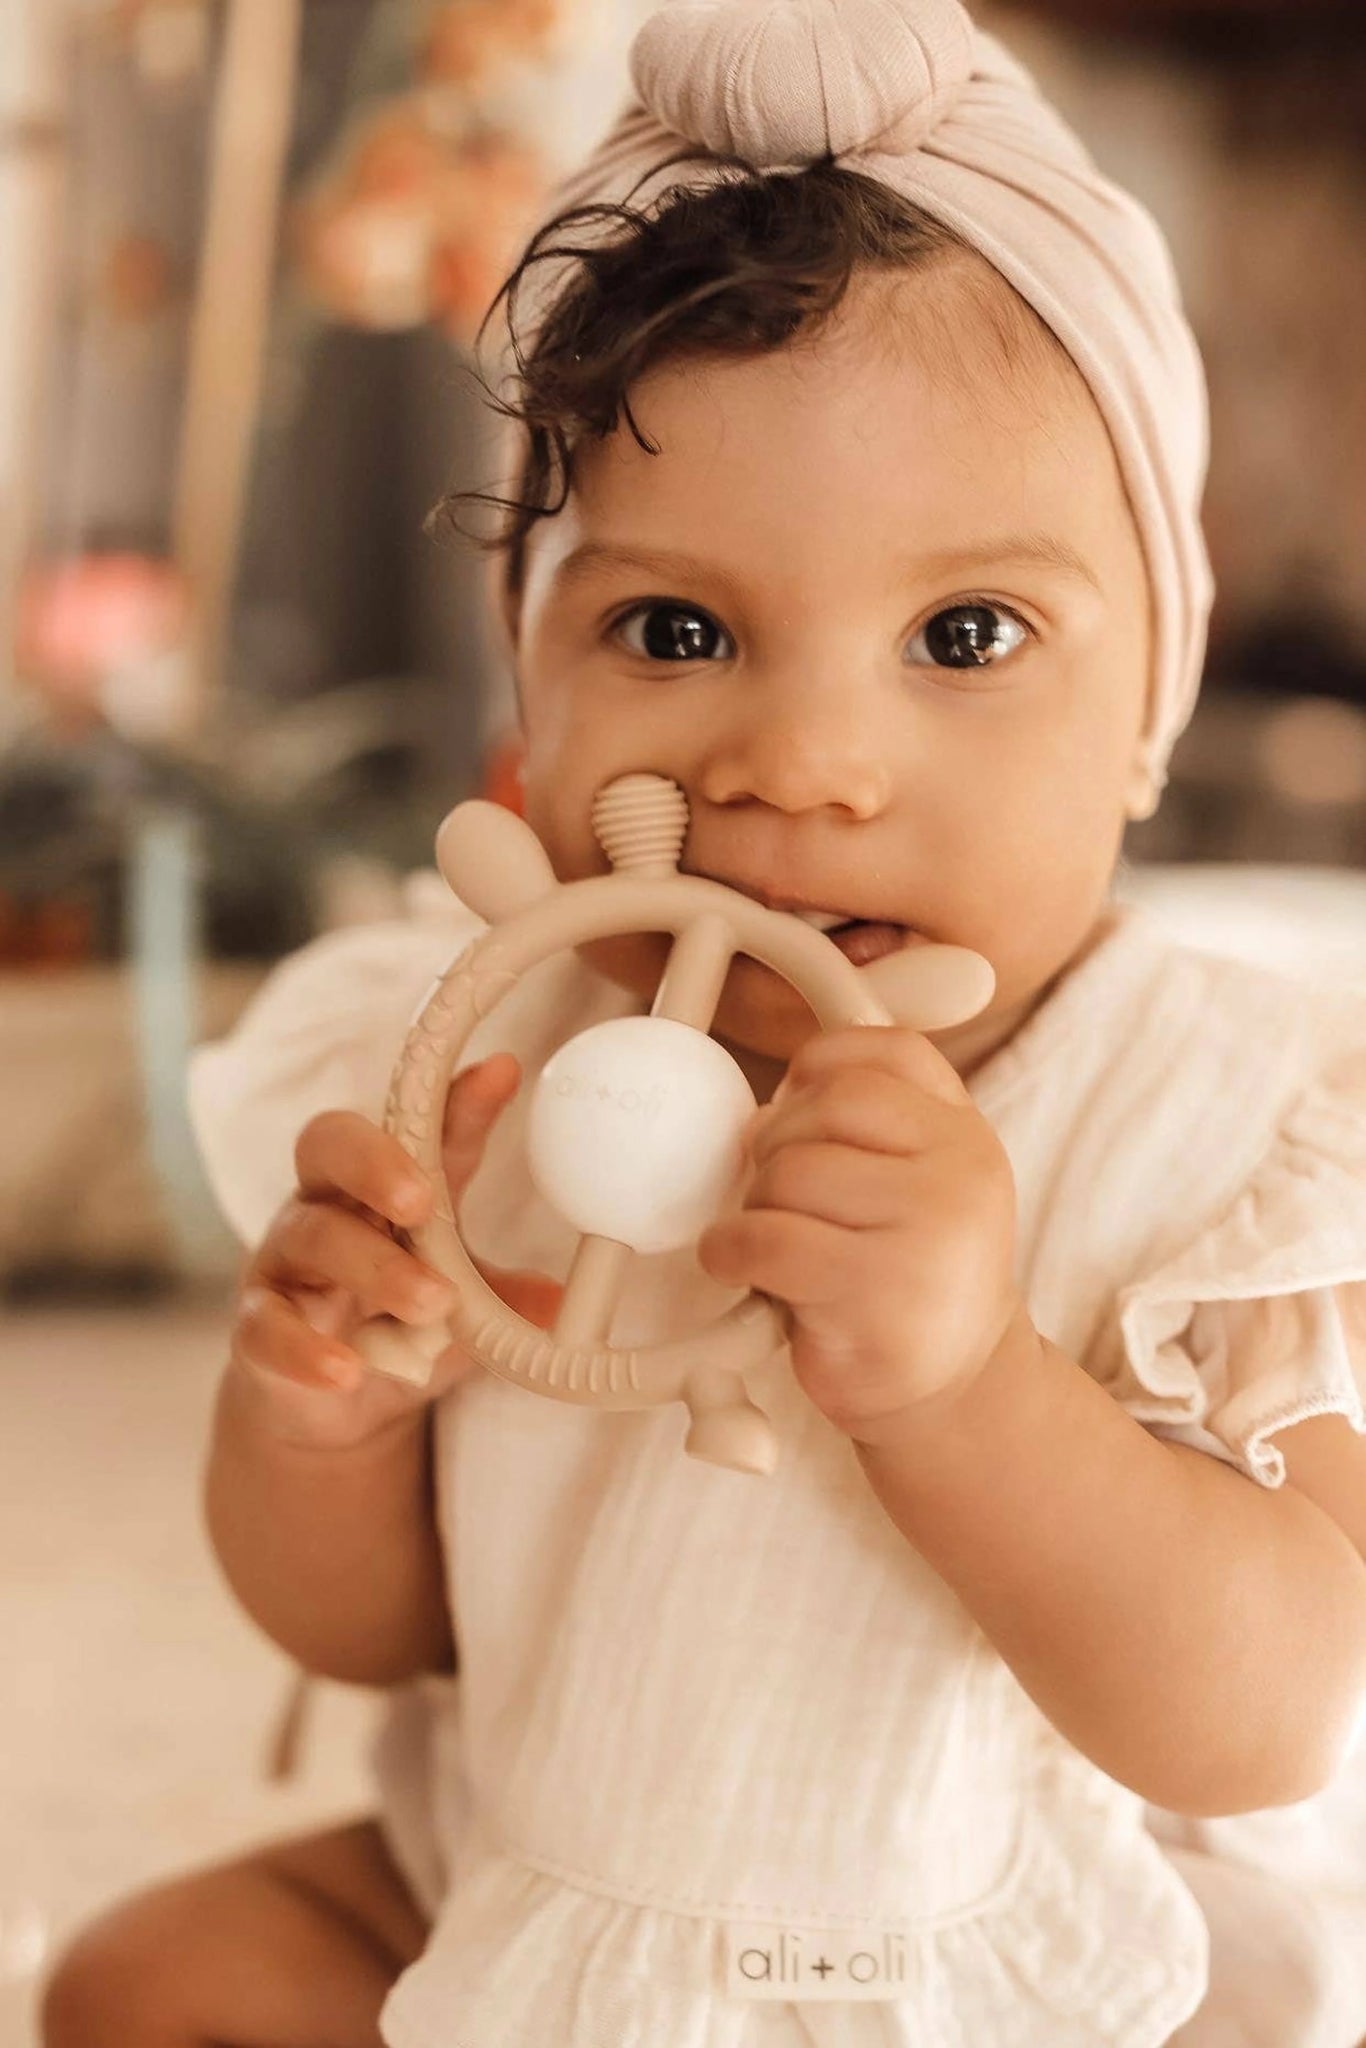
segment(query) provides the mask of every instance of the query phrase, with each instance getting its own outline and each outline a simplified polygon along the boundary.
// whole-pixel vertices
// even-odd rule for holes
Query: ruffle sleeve
[[[1366,1428],[1366,1048],[1335,1059],[1291,1105],[1261,1163],[1223,1216],[1180,1254],[1122,1291],[1117,1308],[1123,1351],[1110,1390],[1130,1412],[1160,1435],[1222,1458],[1268,1488],[1285,1482],[1285,1459],[1272,1440],[1277,1432],[1316,1415],[1342,1414],[1359,1434]]]
[[[412,917],[328,933],[288,958],[271,973],[229,1036],[194,1053],[187,1082],[190,1119],[211,1187],[231,1227],[245,1244],[255,1244],[294,1184],[293,1151],[298,1132],[310,1117],[326,1109],[351,1108],[377,1119],[382,1115],[392,1069],[412,1018],[436,978],[485,927],[455,898],[411,890]]]

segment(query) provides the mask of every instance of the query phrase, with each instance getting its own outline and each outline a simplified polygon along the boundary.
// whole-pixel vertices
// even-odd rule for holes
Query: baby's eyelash
[[[946,602],[936,603],[926,615],[926,620],[945,611],[966,607],[980,607],[995,610],[1013,619],[1027,631],[1034,631],[1027,617],[1012,603],[989,593],[970,591],[965,593],[956,594]]]
[[[968,592],[955,595],[946,601],[936,603],[922,615],[921,621],[915,630],[919,631],[934,618],[946,612],[968,608],[979,608],[992,610],[1012,620],[1033,639],[1038,637],[1037,630],[1026,615],[1012,603],[993,595],[979,592]]]
[[[609,627],[614,629],[634,617],[656,610],[686,612],[710,619],[719,624],[708,608],[694,601],[665,596],[653,595],[643,599],[638,599],[618,609],[609,620]]]

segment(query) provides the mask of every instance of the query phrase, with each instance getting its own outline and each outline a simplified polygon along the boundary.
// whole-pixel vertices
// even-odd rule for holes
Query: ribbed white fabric
[[[765,1483],[685,1460],[679,1410],[601,1417],[479,1376],[444,1405],[439,1430],[440,1505],[462,1674],[409,1695],[386,1757],[393,1846],[436,1921],[429,1949],[391,1995],[383,2026],[394,2048],[905,2048],[1158,2048],[1202,1998],[1205,1924],[1137,1801],[1067,1749],[943,1586],[880,1513],[849,1450],[775,1362],[753,1380],[783,1442],[779,1473]],[[1366,1003],[1172,949],[1145,916],[1131,912],[973,1083],[1011,1156],[1020,1193],[1022,1270],[1035,1320],[1149,1427],[1237,1464],[1263,1485],[1282,1477],[1267,1433],[1311,1412],[1364,1417],[1345,1337],[1366,1283]],[[197,1127],[230,1215],[254,1236],[289,1187],[292,1134],[312,1110],[344,1102],[376,1112],[407,1016],[470,922],[439,920],[328,939],[285,967],[230,1041],[198,1056],[192,1093]],[[1366,1758],[1348,1782],[1289,1814],[1194,1826],[1146,1816],[1184,1843],[1181,1868],[1286,1868],[1323,1908],[1302,1916],[1308,1959],[1273,1985],[1286,2014],[1277,2048],[1355,2048],[1366,2019]],[[885,2003],[760,2005],[726,1995],[721,1966],[728,1925],[754,1921],[810,1928],[897,1928],[912,1960],[905,1994]],[[532,1195],[517,1156],[520,1097],[473,1188],[467,1210],[476,1247],[503,1261],[563,1271],[570,1236]],[[535,1067],[562,1037],[628,1002],[568,959],[541,970],[481,1029]],[[634,1337],[690,1323],[727,1301],[681,1254],[640,1263],[627,1316]],[[1216,1958],[1216,1981],[1251,1984],[1276,1958],[1259,1952]]]

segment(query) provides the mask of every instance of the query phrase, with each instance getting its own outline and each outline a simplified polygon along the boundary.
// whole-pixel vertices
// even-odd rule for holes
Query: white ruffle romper
[[[443,1403],[437,1421],[439,1505],[460,1671],[402,1691],[379,1752],[383,1820],[396,1857],[433,1923],[428,1949],[391,1992],[382,2026],[391,2048],[1159,2048],[1352,2048],[1366,2032],[1366,1757],[1316,1800],[1272,1814],[1193,1824],[1156,1814],[1074,1752],[1041,1715],[955,1597],[891,1524],[865,1483],[850,1444],[805,1401],[780,1357],[750,1380],[781,1436],[780,1468],[766,1481],[685,1458],[680,1407],[611,1416],[562,1405],[479,1373]],[[1366,1429],[1351,1352],[1366,1353],[1366,1002],[1176,948],[1145,913],[1116,910],[1107,936],[972,1081],[972,1094],[1006,1143],[1019,1186],[1021,1274],[1035,1322],[1146,1427],[1238,1466],[1259,1486],[1285,1479],[1274,1431],[1327,1411]],[[290,1188],[296,1130],[324,1106],[380,1112],[394,1055],[429,983],[478,926],[430,894],[411,921],[329,935],[278,969],[231,1039],[198,1055],[191,1083],[195,1124],[227,1216],[253,1242]],[[500,1123],[464,1210],[474,1248],[500,1263],[564,1274],[573,1237],[532,1191],[519,1150],[525,1088]],[[467,1057],[510,1045],[531,1075],[565,1036],[634,1005],[569,955],[540,967],[481,1029]],[[617,1337],[636,1342],[703,1322],[734,1299],[701,1275],[690,1252],[638,1261]]]

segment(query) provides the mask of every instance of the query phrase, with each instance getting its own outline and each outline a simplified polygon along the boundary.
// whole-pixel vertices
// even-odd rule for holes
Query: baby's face
[[[631,395],[636,420],[662,452],[646,454],[625,430],[583,455],[567,509],[534,529],[514,634],[525,724],[527,813],[564,879],[604,871],[589,816],[597,788],[627,770],[655,770],[680,783],[692,809],[683,867],[785,906],[801,905],[971,948],[992,962],[998,987],[988,1014],[935,1040],[963,1071],[1005,1039],[1096,931],[1121,837],[1150,670],[1148,596],[1143,562],[1107,435],[1080,378],[1040,347],[1010,367],[962,273],[943,269],[910,283],[860,282],[823,336],[754,360],[669,363]],[[716,1031],[762,1062],[787,1060],[815,1027],[804,1002],[771,971],[738,959],[724,990]],[[653,994],[666,941],[648,936],[601,943],[594,964],[643,996]],[[899,942],[885,932],[864,936],[864,947]]]

